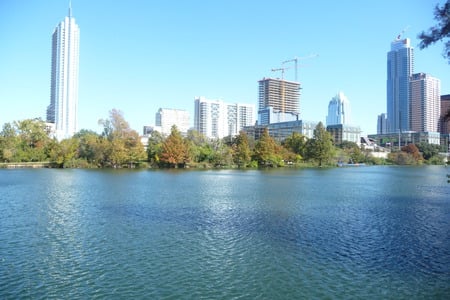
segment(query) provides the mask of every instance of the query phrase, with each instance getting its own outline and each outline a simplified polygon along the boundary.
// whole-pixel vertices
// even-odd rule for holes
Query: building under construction
[[[300,103],[299,99],[300,91],[300,82],[289,81],[282,79],[264,78],[259,81],[259,100],[258,111],[262,111],[269,107],[272,107],[274,112],[278,112],[282,114],[297,115],[300,113]],[[258,123],[261,125],[265,125],[260,122]]]

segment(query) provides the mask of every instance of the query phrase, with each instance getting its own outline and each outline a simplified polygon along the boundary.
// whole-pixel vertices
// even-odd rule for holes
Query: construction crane
[[[298,82],[298,62],[299,60],[303,60],[313,58],[318,56],[318,54],[310,54],[310,55],[303,57],[295,57],[292,59],[287,60],[282,62],[283,65],[287,63],[294,62],[295,62],[295,81]]]

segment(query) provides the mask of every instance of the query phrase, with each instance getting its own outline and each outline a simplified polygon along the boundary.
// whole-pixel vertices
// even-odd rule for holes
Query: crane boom
[[[297,83],[298,79],[298,60],[303,60],[313,58],[318,56],[318,54],[310,54],[310,55],[302,57],[295,57],[292,59],[287,60],[282,62],[282,64],[291,63],[289,62],[294,62],[295,64],[295,80]]]

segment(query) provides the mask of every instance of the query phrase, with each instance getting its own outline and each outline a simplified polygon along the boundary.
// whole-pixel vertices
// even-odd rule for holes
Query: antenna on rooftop
[[[72,11],[71,0],[69,0],[69,12],[68,10],[69,14],[70,15],[68,15],[70,19],[72,16]]]
[[[396,41],[399,41],[400,40],[402,35],[408,30],[410,26],[409,25],[407,26],[400,32],[396,38]]]

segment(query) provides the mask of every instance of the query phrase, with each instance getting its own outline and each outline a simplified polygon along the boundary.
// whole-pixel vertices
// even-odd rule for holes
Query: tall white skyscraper
[[[78,89],[79,59],[79,28],[72,15],[70,2],[68,16],[56,27],[52,37],[52,53],[51,76],[51,97],[50,104],[47,109],[47,122],[54,123],[56,138],[60,140],[71,137],[77,130]]]
[[[391,43],[391,50],[387,54],[387,124],[389,133],[393,133],[401,131],[406,131],[410,130],[410,96],[409,81],[414,69],[414,52],[409,39],[400,39],[400,35],[396,40]]]
[[[412,75],[410,83],[411,105],[411,122],[410,127],[412,131],[423,132],[438,132],[439,121],[440,117],[440,80],[425,73],[418,73]]]
[[[326,126],[335,125],[351,125],[351,116],[350,103],[348,99],[343,92],[339,92],[337,95],[330,100],[328,108],[328,114],[326,120]]]

